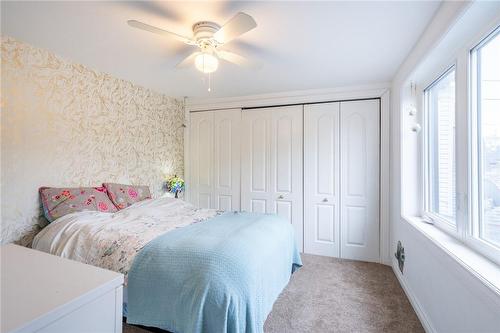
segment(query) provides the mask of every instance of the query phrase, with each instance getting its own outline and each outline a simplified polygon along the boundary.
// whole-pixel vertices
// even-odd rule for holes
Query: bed
[[[33,248],[67,258],[123,273],[125,277],[127,292],[126,315],[128,323],[156,327],[173,332],[262,332],[265,320],[279,294],[287,284],[293,271],[302,265],[294,238],[293,229],[288,222],[274,215],[239,212],[223,212],[215,210],[197,208],[179,199],[160,198],[141,201],[115,213],[87,211],[68,214],[53,221],[36,236],[33,243]]]

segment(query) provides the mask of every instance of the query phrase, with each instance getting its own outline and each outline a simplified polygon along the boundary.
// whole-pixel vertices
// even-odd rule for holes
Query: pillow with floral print
[[[113,213],[117,211],[116,208],[109,198],[105,187],[92,187],[70,188],[64,188],[42,187],[39,190],[45,216],[49,222],[52,222],[58,218],[71,213],[83,211],[97,211]]]
[[[141,186],[121,184],[109,183],[104,183],[103,185],[107,190],[108,195],[111,200],[117,209],[121,210],[137,202],[147,199],[151,199],[151,194],[148,186]]]

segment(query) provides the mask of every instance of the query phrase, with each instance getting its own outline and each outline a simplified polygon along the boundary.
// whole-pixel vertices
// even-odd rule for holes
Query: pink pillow
[[[83,211],[97,211],[115,213],[117,209],[110,200],[106,192],[106,188],[102,187],[63,188],[40,187],[39,191],[44,211],[44,215],[50,223],[58,218],[71,213]]]
[[[104,183],[103,186],[107,189],[108,195],[111,200],[115,206],[119,209],[123,209],[137,202],[147,199],[151,199],[151,194],[148,186],[141,186],[121,184],[109,183]]]

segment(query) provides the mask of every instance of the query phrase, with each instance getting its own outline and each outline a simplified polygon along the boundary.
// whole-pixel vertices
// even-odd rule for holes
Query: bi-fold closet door
[[[305,105],[304,110],[304,219],[305,223],[304,230],[305,253],[336,257],[340,257],[340,130],[340,112],[339,103],[329,103],[327,104],[317,104]]]
[[[198,207],[265,213],[275,213],[289,221],[294,227],[297,243],[302,252],[303,246],[303,193],[302,189],[303,181],[302,163],[303,159],[302,134],[303,122],[302,104],[298,106],[247,110],[242,111],[239,109],[196,112],[190,114],[189,191],[190,201]]]
[[[189,167],[190,181],[188,185],[189,189],[190,201],[198,207],[219,209],[227,211],[240,210],[240,141],[241,109],[236,109],[228,110],[196,112],[190,114],[190,134]]]
[[[241,208],[246,211],[264,213],[274,213],[288,220],[294,228],[297,245],[302,253],[303,247],[303,149],[302,145],[303,135],[303,105],[252,109],[244,110],[242,114],[241,177]]]
[[[191,202],[200,207],[278,214],[288,220],[294,228],[297,242],[301,251],[313,254],[369,261],[379,261],[379,100],[370,100],[324,103],[267,108],[223,110],[191,113],[189,165],[189,190]]]
[[[304,252],[321,255],[368,261],[379,261],[379,141],[379,100],[364,100],[343,102],[304,105]]]

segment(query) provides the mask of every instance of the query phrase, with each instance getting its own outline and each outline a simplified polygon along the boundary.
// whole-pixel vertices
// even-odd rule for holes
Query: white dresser
[[[122,309],[123,275],[110,271],[87,265],[16,245],[9,244],[1,247],[0,252],[1,259],[0,266],[1,285],[0,292],[0,329],[0,333],[23,332],[37,332],[50,333],[107,332],[122,333]]]

